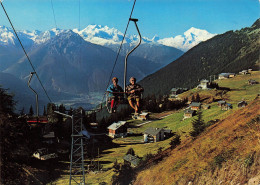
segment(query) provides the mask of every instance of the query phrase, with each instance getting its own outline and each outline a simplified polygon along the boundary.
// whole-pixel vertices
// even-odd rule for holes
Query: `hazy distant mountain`
[[[250,68],[259,69],[260,44],[260,18],[250,27],[235,31],[229,31],[223,34],[215,36],[215,37],[199,44],[188,51],[178,59],[155,73],[148,76],[140,82],[144,86],[146,94],[168,94],[171,88],[176,87],[185,87],[189,88],[198,85],[198,80],[205,79],[209,79],[209,75],[217,75],[223,72],[232,72],[236,73],[241,70]]]
[[[46,89],[61,92],[75,93],[76,94],[85,93],[95,91],[104,91],[115,59],[116,53],[110,49],[84,41],[79,35],[71,31],[65,31],[29,52],[30,58],[43,83],[46,87]],[[152,64],[152,62],[138,57],[129,57],[128,76],[135,76],[139,79],[143,78],[147,75],[159,68],[160,64]],[[31,68],[27,60],[27,58],[23,57],[16,63],[5,70],[6,73],[10,73],[22,79],[27,80],[28,76],[31,72]],[[124,58],[120,56],[114,74],[122,79],[123,79],[123,72]],[[35,85],[39,88],[39,83]]]
[[[144,43],[139,46],[137,50],[130,55],[134,56],[147,59],[162,66],[159,68],[163,67],[171,62],[176,59],[180,57],[184,52],[183,52],[180,50],[173,47],[169,47],[164,45],[152,43]],[[124,43],[121,49],[120,55],[125,56],[130,50],[133,47],[132,44]],[[107,47],[112,49],[113,51],[118,52],[120,45],[116,44],[111,45],[107,46]]]
[[[18,112],[23,108],[25,109],[25,113],[28,113],[29,111],[30,106],[32,105],[35,113],[36,115],[36,110],[35,106],[36,106],[35,94],[28,88],[27,83],[10,74],[0,72],[0,86],[5,89],[9,89],[8,90],[9,93],[14,95],[14,99],[16,102],[16,112]],[[39,111],[41,115],[43,112],[44,105],[47,105],[48,101],[46,97],[45,99],[45,96],[39,96]],[[37,89],[37,91],[39,91],[40,92],[41,91]]]

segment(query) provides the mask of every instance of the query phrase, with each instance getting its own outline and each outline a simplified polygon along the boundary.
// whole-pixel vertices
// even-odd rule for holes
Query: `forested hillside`
[[[168,94],[171,88],[176,87],[183,87],[190,88],[198,85],[198,80],[205,79],[209,79],[209,77],[224,72],[233,72],[237,73],[241,70],[251,68],[258,69],[259,65],[260,44],[260,19],[259,19],[250,27],[235,31],[229,31],[223,34],[215,36],[211,39],[201,43],[191,49],[178,59],[157,72],[145,78],[139,83],[144,86],[145,91],[145,95],[152,94]]]

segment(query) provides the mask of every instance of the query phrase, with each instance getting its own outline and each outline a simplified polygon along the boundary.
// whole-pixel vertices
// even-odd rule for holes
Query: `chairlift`
[[[30,86],[30,83],[34,74],[36,74],[36,72],[31,72],[30,75],[28,82],[28,87],[32,90],[36,97],[36,116],[29,117],[27,120],[27,123],[30,124],[44,123],[48,123],[48,121],[47,116],[39,116],[39,111],[38,96],[37,92]]]
[[[127,102],[128,102],[125,98],[126,87],[127,69],[127,61],[130,54],[141,44],[141,40],[142,40],[140,32],[138,27],[137,24],[138,19],[130,18],[129,21],[133,21],[135,24],[137,31],[139,35],[139,41],[137,45],[129,52],[127,54],[125,58],[124,75],[124,92],[112,92],[106,91],[106,106],[109,113],[113,113],[116,112],[117,106],[119,104],[123,104]],[[115,100],[115,95],[116,97],[116,102],[114,106],[112,107],[111,108],[111,103],[114,98]],[[122,96],[119,95],[123,94],[122,95]]]

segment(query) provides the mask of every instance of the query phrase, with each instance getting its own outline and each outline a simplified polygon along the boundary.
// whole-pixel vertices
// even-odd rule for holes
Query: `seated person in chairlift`
[[[138,114],[139,112],[140,103],[141,93],[145,90],[138,84],[136,84],[136,78],[132,77],[131,77],[129,81],[130,81],[130,83],[126,88],[126,92],[128,96],[128,101],[130,106],[135,110],[135,114]]]
[[[108,94],[109,92],[108,96],[111,102],[111,108],[109,112],[112,113],[112,112],[116,112],[116,108],[119,103],[119,99],[123,97],[123,92],[124,92],[122,88],[118,84],[118,78],[114,77],[113,79],[112,77],[112,81],[113,85],[112,83],[107,89]]]

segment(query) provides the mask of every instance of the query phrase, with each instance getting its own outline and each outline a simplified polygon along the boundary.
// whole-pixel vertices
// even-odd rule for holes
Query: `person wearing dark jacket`
[[[136,78],[132,77],[131,77],[129,81],[130,81],[130,83],[126,88],[126,93],[128,97],[128,101],[130,106],[134,109],[136,114],[139,112],[140,103],[141,93],[145,90],[138,84],[136,84]]]

